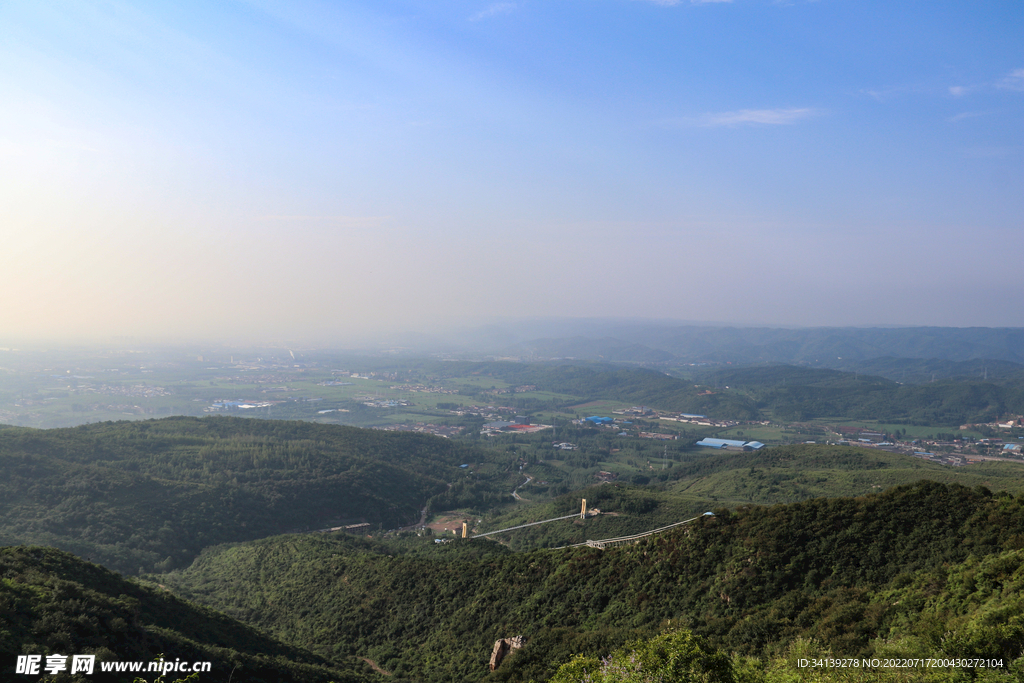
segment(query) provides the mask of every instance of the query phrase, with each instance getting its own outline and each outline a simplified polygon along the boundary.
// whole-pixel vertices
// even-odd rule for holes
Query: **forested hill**
[[[629,323],[617,325],[609,323],[600,330],[588,332],[588,338],[568,337],[539,339],[521,343],[503,350],[503,354],[530,354],[597,358],[599,354],[611,358],[644,362],[669,356],[680,362],[772,363],[810,364],[827,367],[840,367],[845,363],[884,357],[966,361],[974,359],[992,359],[1024,364],[1024,328],[989,328],[917,327],[893,328],[782,328],[726,327]]]
[[[4,616],[0,628],[0,676],[5,680],[31,680],[28,676],[15,674],[16,656],[26,654],[96,655],[94,674],[52,679],[107,683],[136,680],[135,674],[101,674],[100,661],[149,662],[162,653],[167,661],[211,662],[211,670],[199,676],[202,683],[224,683],[229,680],[253,683],[366,683],[375,678],[354,661],[337,658],[334,664],[301,649],[287,645],[219,613],[180,600],[167,591],[143,587],[107,570],[59,550],[35,547],[0,548],[0,612]]]
[[[428,435],[386,432],[302,422],[268,421],[216,417],[94,424],[65,429],[39,430],[20,428],[0,428],[0,544],[41,544],[62,548],[127,573],[185,565],[207,545],[259,538],[279,533],[361,521],[391,527],[417,520],[422,506],[457,476],[459,464],[475,460],[475,447]]]
[[[859,498],[816,499],[794,504],[728,510],[632,546],[601,550],[585,548],[514,553],[491,541],[458,541],[438,546],[429,541],[402,552],[351,540],[303,536],[284,537],[209,550],[188,570],[160,578],[175,589],[318,652],[331,648],[373,658],[401,678],[426,681],[543,680],[573,654],[603,654],[629,639],[652,634],[668,623],[686,626],[727,651],[761,655],[801,637],[815,637],[822,648],[843,656],[901,652],[908,656],[965,656],[1018,658],[1024,646],[1024,600],[1017,591],[1024,580],[1024,500],[1005,493],[925,482]],[[488,678],[487,659],[495,639],[520,634],[527,636],[528,646]]]
[[[904,384],[885,378],[858,373],[780,365],[708,370],[699,375],[699,380],[712,386],[726,386],[743,393],[760,409],[768,412],[774,419],[782,421],[804,420],[822,417],[837,417],[951,427],[967,423],[990,422],[1007,413],[1024,414],[1024,386],[1015,373],[995,375],[991,381],[979,377],[950,379],[920,384]]]
[[[980,358],[971,360],[955,361],[933,358],[908,358],[880,357],[867,360],[853,360],[837,359],[830,367],[844,371],[884,377],[905,384],[921,384],[946,379],[960,379],[992,381],[998,383],[1009,381],[1021,381],[1024,377],[1024,365],[1013,362]]]

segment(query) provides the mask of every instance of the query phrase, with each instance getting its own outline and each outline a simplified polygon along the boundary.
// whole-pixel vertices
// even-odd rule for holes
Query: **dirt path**
[[[390,672],[386,671],[379,666],[376,662],[368,658],[363,657],[359,659],[361,659],[368,664],[376,672],[388,676],[392,675]]]

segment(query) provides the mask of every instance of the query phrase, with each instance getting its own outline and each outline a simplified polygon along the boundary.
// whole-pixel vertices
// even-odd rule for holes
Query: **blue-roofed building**
[[[592,416],[584,419],[596,425],[600,425],[609,424],[613,423],[613,419],[609,417]]]

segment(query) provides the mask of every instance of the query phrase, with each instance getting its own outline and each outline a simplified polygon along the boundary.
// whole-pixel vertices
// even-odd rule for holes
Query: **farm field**
[[[994,435],[983,430],[844,417],[758,422],[778,409],[764,407],[752,413],[754,391],[739,385],[710,391],[658,372],[607,365],[448,362],[370,358],[310,358],[279,351],[251,357],[175,357],[122,354],[116,357],[48,358],[6,367],[0,377],[0,424],[48,428],[98,422],[216,414],[424,432],[447,437],[478,438],[484,424],[525,416],[534,424],[554,425],[540,440],[573,441],[572,421],[594,415],[615,418],[615,423],[585,433],[612,440],[623,434],[624,444],[602,446],[630,452],[628,440],[651,434],[675,437],[683,449],[705,436],[756,441],[769,445],[812,442],[827,443],[850,437],[836,432],[837,427],[855,427],[893,434],[901,440],[976,440]],[[610,457],[585,443],[575,453],[571,471],[552,486],[581,482],[580,469],[595,477],[599,463],[619,464],[647,477],[657,465],[666,470],[671,462],[629,455]],[[734,371],[728,382],[745,381],[778,388],[778,374],[792,382],[825,380],[843,386],[860,381],[849,373],[755,369]],[[706,426],[620,414],[638,404],[662,412],[676,412],[694,400],[701,413],[730,426]],[[495,442],[507,449],[520,436]],[[976,453],[992,456],[996,448],[973,449]]]
[[[716,436],[725,439],[740,439],[750,441],[759,441],[763,443],[780,443],[785,441],[791,434],[782,426],[745,425],[717,431]]]
[[[860,420],[839,420],[821,421],[836,426],[862,427],[861,428],[889,433],[905,430],[904,438],[910,439],[915,438],[921,439],[936,438],[938,434],[949,432],[948,428],[919,425],[912,425]],[[982,438],[983,434],[975,430],[958,430],[956,435],[972,438]]]

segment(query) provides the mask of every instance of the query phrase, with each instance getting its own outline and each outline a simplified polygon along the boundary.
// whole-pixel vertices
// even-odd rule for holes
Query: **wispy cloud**
[[[1012,71],[995,85],[999,88],[1018,91],[1024,91],[1024,68],[1020,68]]]
[[[955,115],[947,119],[949,122],[954,123],[964,120],[977,117],[984,116],[989,112],[975,111],[970,111],[968,112],[963,112]]]
[[[676,124],[704,127],[731,127],[749,125],[790,125],[820,114],[818,110],[811,108],[778,108],[774,109],[747,109],[735,111],[711,113],[695,118],[674,120]]]
[[[859,91],[860,94],[871,98],[879,102],[885,102],[890,100],[908,95],[934,94],[934,88],[930,88],[922,85],[903,85],[882,88],[878,89],[866,88]]]
[[[478,21],[504,14],[510,13],[517,9],[517,2],[498,2],[490,5],[489,7],[474,14],[468,19],[471,21]]]
[[[983,91],[991,91],[992,88],[1022,92],[1024,92],[1024,68],[1019,68],[1011,71],[1005,76],[997,81],[971,86],[952,86],[948,88],[948,93],[954,97],[961,97],[974,92]]]

